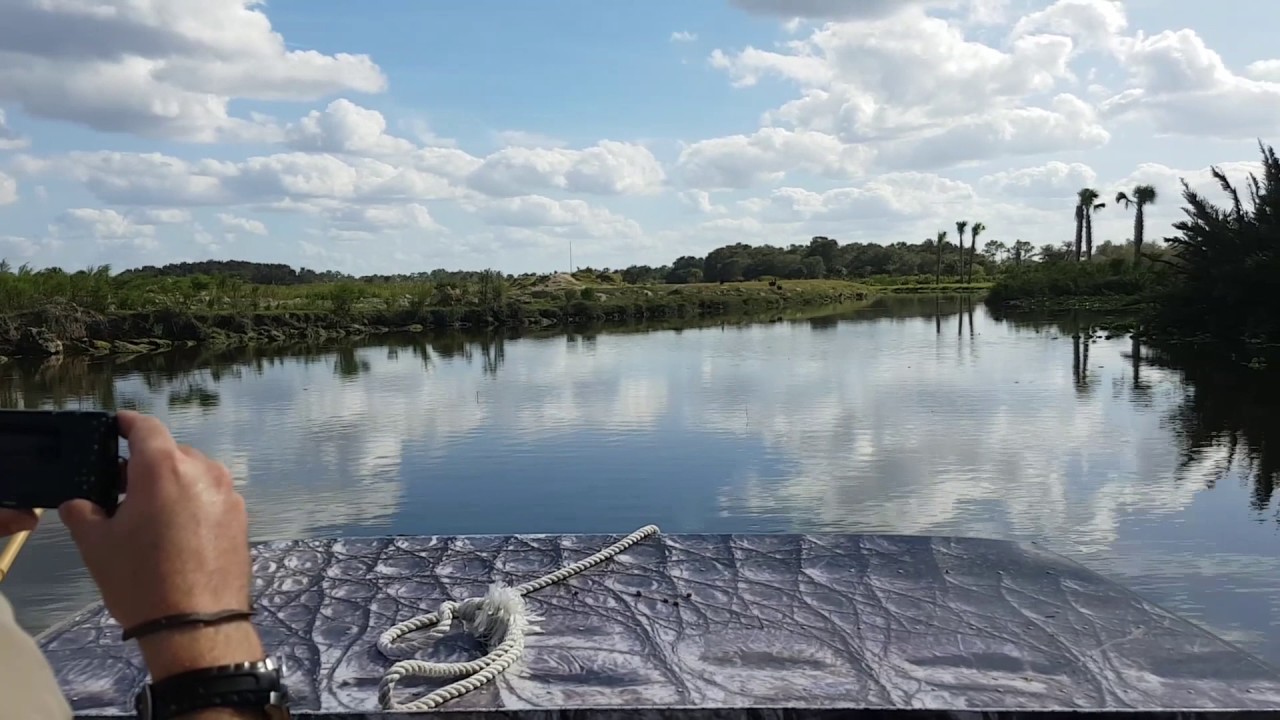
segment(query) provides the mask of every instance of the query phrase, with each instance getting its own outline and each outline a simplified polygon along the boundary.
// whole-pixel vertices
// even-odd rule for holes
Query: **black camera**
[[[91,500],[111,514],[116,510],[121,488],[119,458],[119,429],[114,413],[91,411],[0,410],[0,507],[23,509],[54,508],[69,500],[81,498]]]

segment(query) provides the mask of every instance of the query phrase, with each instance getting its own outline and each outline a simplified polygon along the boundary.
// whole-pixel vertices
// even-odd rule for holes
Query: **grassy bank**
[[[0,318],[0,356],[36,357],[66,354],[132,354],[195,346],[228,346],[322,342],[394,332],[420,332],[427,329],[478,327],[543,327],[632,323],[645,320],[768,315],[781,311],[842,304],[868,297],[867,286],[835,280],[669,285],[588,285],[568,275],[551,276],[536,282],[512,283],[498,274],[482,275],[476,283],[361,283],[349,281],[290,286],[190,282],[168,278],[143,284],[88,273],[26,280],[23,286],[18,275],[0,276],[0,305],[11,309]],[[60,285],[52,295],[39,284]]]

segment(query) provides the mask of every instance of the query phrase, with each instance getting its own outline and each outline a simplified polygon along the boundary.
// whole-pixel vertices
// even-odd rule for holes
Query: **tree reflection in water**
[[[467,333],[456,331],[435,334],[395,335],[351,341],[339,346],[296,345],[283,347],[177,351],[164,354],[106,358],[69,357],[38,362],[10,362],[0,366],[0,406],[9,408],[134,409],[149,411],[158,397],[170,407],[210,411],[222,402],[216,386],[224,380],[263,374],[277,366],[329,363],[343,382],[360,380],[370,371],[372,352],[395,360],[405,349],[421,362],[424,372],[432,373],[436,363],[447,359],[477,366],[485,375],[497,375],[506,362],[506,340],[526,336],[553,337],[556,330]],[[1123,357],[1130,375],[1112,389],[1138,406],[1151,407],[1161,379],[1181,378],[1181,400],[1169,417],[1181,458],[1179,473],[1184,476],[1207,465],[1213,470],[1205,481],[1210,488],[1229,472],[1245,473],[1252,486],[1250,505],[1255,512],[1267,512],[1273,502],[1280,463],[1276,449],[1280,428],[1280,369],[1251,369],[1238,361],[1226,362],[1188,348],[1152,349],[1131,338]],[[845,322],[932,320],[941,337],[943,318],[954,314],[961,337],[967,316],[971,338],[974,331],[973,305],[953,298],[916,297],[870,302],[851,315],[781,318],[827,333]],[[1053,317],[1011,316],[997,318],[1013,326],[1071,339],[1071,373],[1076,392],[1085,397],[1096,388],[1090,372],[1090,347],[1101,335],[1098,317],[1075,311]],[[665,322],[608,330],[612,333],[678,330],[686,324]],[[563,337],[588,349],[596,341],[598,329],[584,328]],[[130,379],[147,391],[135,395],[121,394]],[[727,325],[740,323],[713,321],[694,325]]]
[[[1252,481],[1251,505],[1254,512],[1265,512],[1271,506],[1280,469],[1277,445],[1280,437],[1280,373],[1274,368],[1253,369],[1236,360],[1229,361],[1192,348],[1167,348],[1149,351],[1145,363],[1180,371],[1187,388],[1186,397],[1172,417],[1172,424],[1182,443],[1180,468],[1185,471],[1216,451],[1222,456],[1207,483],[1210,487],[1234,469],[1245,473]]]

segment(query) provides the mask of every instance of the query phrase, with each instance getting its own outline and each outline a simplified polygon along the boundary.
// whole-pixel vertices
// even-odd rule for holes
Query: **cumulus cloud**
[[[639,225],[633,221],[603,208],[595,207],[581,200],[560,200],[534,195],[491,200],[479,207],[478,214],[490,225],[547,230],[566,235],[579,235],[598,238],[636,238],[642,234]]]
[[[1246,75],[1256,80],[1272,82],[1280,82],[1280,60],[1276,59],[1270,59],[1253,62],[1246,67]]]
[[[282,36],[274,31],[259,0],[147,0],[103,6],[84,2],[48,2],[44,0],[6,0],[0,32],[0,99],[16,103],[31,115],[74,122],[97,130],[205,142],[233,139],[263,139],[274,135],[273,129],[253,118],[234,117],[228,111],[232,98],[267,100],[309,100],[340,91],[382,92],[387,79],[369,56],[288,49]]]
[[[941,206],[954,206],[972,203],[976,194],[968,184],[934,175],[921,173],[892,173],[883,175],[859,187],[838,188],[823,192],[815,192],[795,187],[776,188],[768,198],[741,203],[739,207],[759,214],[773,222],[789,222],[814,219],[833,220],[849,220],[882,217],[886,215],[911,216],[932,212]]]
[[[1123,4],[1120,0],[1059,0],[1046,8],[1019,19],[1012,31],[1012,36],[1017,37],[1043,33],[1049,33],[1070,37],[1082,48],[1105,50],[1115,50],[1120,34],[1129,26]]]
[[[1073,197],[1080,188],[1094,185],[1098,179],[1096,172],[1090,167],[1082,163],[1067,163],[1052,161],[1043,165],[995,173],[980,178],[979,185],[985,192],[1032,198]]]
[[[799,170],[834,178],[850,178],[859,176],[865,171],[872,157],[872,151],[865,146],[847,145],[834,136],[819,132],[795,131],[779,128],[763,128],[752,135],[736,135],[701,141],[687,147],[680,154],[678,166],[686,183],[704,189],[746,188],[758,183],[781,180],[789,170]]]
[[[18,133],[8,126],[5,112],[3,108],[0,108],[0,151],[9,150],[22,149],[28,147],[29,143],[29,139],[22,137]]]
[[[97,152],[76,152],[45,158],[20,156],[13,165],[20,174],[61,176],[77,180],[104,202],[121,205],[253,205],[315,198],[376,203],[397,200],[420,200],[458,197],[461,192],[442,177],[410,167],[396,166],[378,159],[307,153],[289,153],[252,157],[239,162],[212,160],[189,161],[157,153]]]
[[[25,258],[29,258],[35,255],[39,249],[39,245],[31,239],[19,236],[7,235],[0,235],[0,259],[6,259],[12,257]]]
[[[155,247],[156,243],[154,237],[156,229],[154,225],[138,223],[116,211],[111,209],[73,208],[62,212],[56,219],[50,230],[56,237],[79,238],[87,237],[95,239],[104,244],[115,245],[128,244],[141,248]]]
[[[1158,133],[1229,139],[1247,139],[1280,131],[1280,83],[1240,76],[1229,69],[1219,54],[1208,47],[1194,30],[1184,29],[1177,31],[1165,31],[1149,37],[1139,35],[1120,53],[1124,66],[1129,72],[1129,88],[1104,101],[1101,108],[1109,117],[1133,117],[1150,123]],[[1266,75],[1267,64],[1252,68],[1253,75]]]
[[[333,208],[327,211],[326,215],[340,230],[350,232],[373,232],[391,230],[409,229],[434,232],[443,230],[442,226],[437,223],[425,206],[417,203],[407,204],[363,206],[352,205]]]
[[[1095,148],[1111,139],[1091,104],[1071,94],[1051,93],[1061,84],[1076,81],[1069,64],[1075,45],[1068,35],[1024,32],[1012,38],[1003,50],[968,38],[963,25],[924,13],[928,3],[849,4],[847,11],[859,20],[828,22],[803,39],[787,42],[768,50],[751,47],[732,52],[716,49],[710,56],[711,66],[724,70],[734,85],[748,88],[768,75],[795,83],[799,97],[765,113],[758,137],[779,137],[780,132],[808,132],[811,140],[820,139],[827,155],[841,158],[833,167],[886,170],[938,168],[1003,157]],[[691,175],[692,184],[709,187],[744,187],[750,183],[775,181],[792,171],[814,172],[813,164],[805,153],[766,154],[741,135],[696,143],[701,152],[716,148],[716,167],[729,167],[731,172],[701,172]],[[783,3],[759,2],[760,7],[790,7]],[[828,17],[827,10],[815,3],[814,11]],[[818,173],[832,176],[832,163]],[[727,174],[740,179],[737,183],[725,182]]]
[[[265,224],[258,220],[238,216],[227,213],[220,213],[216,216],[224,229],[230,231],[237,231],[257,235],[264,236],[268,234]]]
[[[697,40],[697,34],[687,31],[676,31],[671,33],[669,42],[684,43],[692,42]]]
[[[468,185],[475,190],[497,197],[512,197],[538,190],[559,189],[569,191],[604,195],[645,194],[659,191],[666,176],[661,164],[645,146],[630,143],[605,140],[585,149],[507,147],[490,155],[469,175]]]
[[[299,150],[375,156],[408,153],[419,149],[412,142],[387,134],[387,124],[383,115],[377,111],[361,107],[346,99],[338,99],[330,103],[324,111],[313,111],[296,123],[288,126],[284,132],[287,144]]]
[[[17,183],[14,178],[0,171],[0,206],[12,204],[18,200]]]
[[[682,203],[702,214],[713,215],[720,215],[729,211],[722,205],[716,204],[712,199],[711,194],[705,190],[691,190],[681,191],[678,195]]]

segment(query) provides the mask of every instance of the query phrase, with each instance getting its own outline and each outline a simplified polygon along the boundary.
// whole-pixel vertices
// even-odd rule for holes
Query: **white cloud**
[[[98,152],[77,152],[45,158],[21,156],[13,163],[18,174],[62,176],[80,181],[103,202],[122,205],[263,205],[286,200],[325,199],[372,203],[399,200],[421,200],[459,197],[462,192],[443,177],[410,167],[398,166],[379,159],[322,154],[290,153],[252,157],[239,162],[211,160],[189,161],[156,153]]]
[[[190,222],[192,218],[189,210],[178,208],[157,208],[153,209],[136,209],[125,214],[131,221],[146,225],[180,224]]]
[[[72,238],[90,237],[106,244],[117,245],[126,244],[141,248],[155,247],[155,225],[136,223],[113,209],[73,208],[65,211],[59,215],[50,229],[54,236]]]
[[[1253,62],[1246,67],[1246,74],[1250,77],[1256,80],[1271,82],[1280,82],[1280,59],[1270,59]]]
[[[1123,3],[1118,0],[1059,0],[1050,6],[1021,18],[1012,29],[1012,36],[1019,37],[1040,33],[1049,33],[1071,37],[1080,47],[1103,50],[1114,50],[1119,36],[1129,26]]]
[[[1052,161],[1043,165],[995,173],[982,177],[978,184],[985,192],[1021,197],[1044,198],[1073,197],[1080,188],[1094,185],[1098,179],[1095,170],[1082,163],[1067,163]]]
[[[5,112],[3,108],[0,108],[0,151],[9,150],[22,149],[29,146],[29,139],[23,137],[17,134],[18,133],[8,126]]]
[[[29,258],[35,255],[41,247],[36,242],[24,237],[8,235],[0,235],[0,259],[6,259],[12,257],[25,258]]]
[[[1208,47],[1194,30],[1185,29],[1177,31],[1165,31],[1149,37],[1139,35],[1120,54],[1130,77],[1129,88],[1102,102],[1102,111],[1110,117],[1134,117],[1149,122],[1157,132],[1166,134],[1231,139],[1246,139],[1274,133],[1280,130],[1280,83],[1243,77],[1230,70],[1220,55]],[[1256,65],[1251,72],[1256,75],[1265,75],[1270,65]]]
[[[695,143],[703,153],[714,147],[716,162],[692,175],[691,183],[700,187],[745,187],[758,182],[776,181],[793,171],[851,178],[870,169],[890,170],[938,168],[1011,156],[1095,148],[1111,139],[1090,103],[1067,93],[1050,94],[1061,84],[1075,81],[1069,62],[1075,44],[1064,35],[1021,34],[1001,50],[966,37],[963,26],[925,13],[920,3],[893,7],[857,6],[858,21],[826,23],[807,37],[766,50],[750,47],[736,52],[712,51],[710,64],[726,71],[733,85],[748,87],[769,75],[796,83],[801,96],[763,115],[764,126],[753,138],[780,138],[782,132],[807,132],[811,141],[818,140],[828,160],[815,169],[812,157],[804,152],[764,153],[741,135]],[[759,6],[796,8],[782,3],[760,2]],[[694,158],[682,156],[682,166]]]
[[[975,194],[971,187],[965,183],[933,175],[918,173],[893,173],[880,176],[860,187],[839,188],[820,193],[794,187],[779,188],[773,191],[766,205],[761,208],[766,217],[774,221],[806,220],[815,218],[844,220],[874,218],[886,215],[914,216],[924,213],[931,213],[941,206],[960,206],[974,202]]]
[[[781,180],[788,171],[799,170],[833,178],[854,178],[864,173],[872,157],[872,151],[864,146],[842,144],[838,138],[820,132],[794,131],[778,128],[763,128],[752,135],[737,135],[701,141],[687,147],[681,153],[677,164],[685,182],[694,187],[706,189],[746,188],[758,183]]]
[[[602,238],[636,238],[643,235],[639,225],[633,221],[605,209],[592,206],[581,200],[557,200],[541,196],[529,195],[489,201],[479,207],[478,213],[488,224],[510,227],[548,229],[560,234]]]
[[[408,130],[419,143],[427,147],[434,147],[449,148],[456,147],[457,143],[455,139],[443,137],[434,131],[426,121],[420,118],[412,118],[400,121],[400,126]]]
[[[220,213],[216,216],[225,230],[245,232],[251,234],[264,236],[268,234],[265,224],[258,220],[254,219],[237,216],[227,213]]]
[[[33,116],[66,120],[99,130],[205,142],[233,139],[263,139],[274,134],[271,128],[252,118],[233,117],[228,111],[231,98],[266,100],[308,100],[339,91],[380,92],[386,88],[386,77],[368,56],[287,49],[284,38],[273,30],[259,0],[141,0],[104,6],[81,1],[6,0],[0,35],[0,99],[16,103]]]
[[[670,38],[670,42],[685,43],[692,42],[697,40],[697,34],[687,31],[676,31],[671,33]]]
[[[659,191],[666,176],[661,165],[648,148],[636,144],[604,140],[584,150],[508,147],[490,155],[469,175],[468,184],[472,188],[492,196],[511,197],[537,190],[560,189],[568,191],[604,195],[645,194]]]
[[[434,232],[444,230],[435,220],[425,206],[415,203],[399,205],[348,206],[331,209],[326,216],[343,231],[368,232],[397,229],[409,229]]]
[[[710,194],[706,190],[685,190],[678,194],[681,202],[702,214],[713,215],[727,214],[728,210],[724,206],[714,203]]]
[[[12,204],[16,202],[18,198],[17,183],[14,178],[0,171],[0,206]]]
[[[338,99],[330,103],[323,112],[314,110],[297,123],[289,125],[284,131],[286,142],[295,149],[307,151],[341,153],[370,156],[383,156],[414,152],[418,148],[410,141],[387,134],[387,124],[383,115],[377,111],[361,107],[346,99]]]

